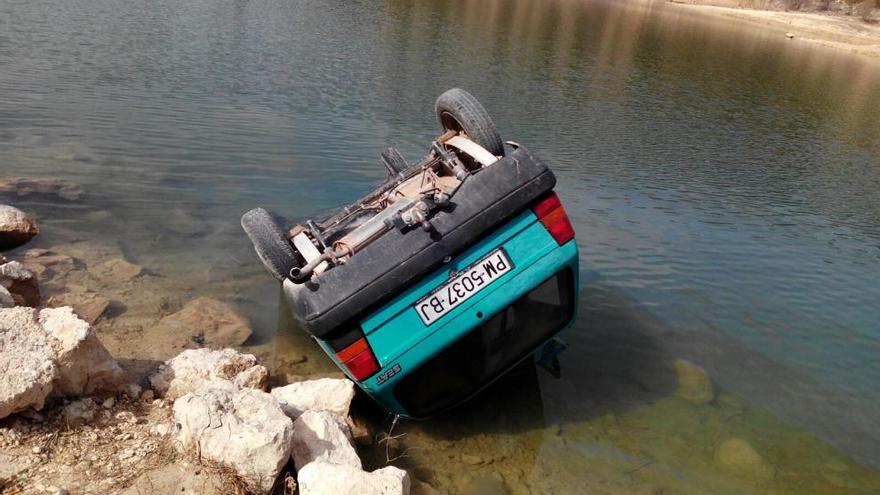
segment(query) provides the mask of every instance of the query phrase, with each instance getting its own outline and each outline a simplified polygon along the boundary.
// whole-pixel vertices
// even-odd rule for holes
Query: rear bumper
[[[395,396],[395,388],[407,375],[432,359],[449,346],[477,328],[482,322],[480,318],[474,318],[479,313],[486,319],[503,310],[540,283],[566,268],[571,270],[574,280],[572,297],[577,297],[578,277],[578,251],[576,242],[572,240],[561,246],[555,246],[546,251],[542,250],[525,264],[520,264],[510,278],[492,287],[477,300],[449,315],[449,320],[419,341],[398,347],[387,341],[388,332],[384,337],[376,333],[367,337],[377,354],[381,369],[376,375],[358,383],[365,392],[391,412],[407,418],[420,417],[407,411]],[[576,305],[571,319],[555,333],[542,340],[520,359],[510,363],[460,401],[465,401],[524,360],[529,359],[542,348],[549,338],[570,325],[576,317]],[[332,353],[323,342],[322,344],[332,357]],[[380,311],[371,317],[382,317]],[[407,331],[404,327],[396,331]]]
[[[446,257],[456,255],[490,231],[517,215],[537,198],[554,187],[556,180],[549,168],[524,148],[520,147],[489,167],[467,179],[453,197],[454,209],[437,213],[431,221],[435,232],[430,233],[417,229],[402,232],[395,230],[387,232],[356,255],[348,264],[337,267],[304,284],[295,284],[288,280],[283,283],[284,294],[295,319],[313,336],[323,339],[330,339],[358,318],[375,310],[440,265]]]

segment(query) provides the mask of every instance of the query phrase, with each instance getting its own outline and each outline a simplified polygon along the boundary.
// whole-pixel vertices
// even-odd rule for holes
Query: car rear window
[[[573,275],[570,269],[566,268],[556,274],[441,352],[431,360],[403,378],[395,388],[395,395],[398,401],[412,416],[419,417],[429,416],[464,399],[495,378],[497,374],[505,370],[541,345],[570,321],[574,311],[573,288]]]

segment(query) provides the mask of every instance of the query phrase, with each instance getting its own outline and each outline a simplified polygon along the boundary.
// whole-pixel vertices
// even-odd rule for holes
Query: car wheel
[[[503,142],[499,133],[488,113],[475,97],[463,89],[453,88],[440,95],[435,104],[435,111],[444,131],[463,131],[472,140],[496,156],[504,156]]]
[[[244,230],[253,243],[256,253],[263,264],[276,280],[281,281],[288,277],[291,269],[298,266],[299,257],[285,235],[269,213],[264,208],[256,208],[244,214],[241,219],[241,224]]]

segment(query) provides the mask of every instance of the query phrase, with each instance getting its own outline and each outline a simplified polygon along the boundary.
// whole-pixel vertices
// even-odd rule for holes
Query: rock
[[[788,39],[792,39],[796,37],[795,36],[794,34],[790,32],[786,32],[785,35]]]
[[[174,358],[161,365],[156,373],[150,377],[150,382],[156,394],[172,400],[194,391],[210,388],[246,388],[263,389],[268,378],[268,372],[266,368],[258,364],[255,356],[248,354],[242,354],[232,349],[225,349],[218,351],[206,349],[193,349],[184,351]]]
[[[110,300],[82,286],[69,285],[66,287],[67,292],[51,297],[47,303],[50,307],[71,306],[76,314],[82,319],[90,324],[94,324],[109,306]]]
[[[9,178],[0,180],[0,193],[11,193],[21,197],[26,197],[34,195],[44,195],[53,196],[72,201],[80,199],[84,192],[81,186],[71,181],[59,179],[31,178]]]
[[[112,409],[115,405],[116,401],[114,397],[110,397],[103,401],[102,406],[105,409]]]
[[[153,348],[158,357],[163,358],[174,355],[185,349],[201,347],[224,347],[241,345],[249,338],[252,332],[248,321],[227,304],[212,298],[202,297],[189,302],[179,311],[163,318],[153,327],[146,330],[143,336],[148,348]]]
[[[0,284],[0,308],[10,308],[15,306],[15,301],[11,293],[4,287]]]
[[[711,380],[706,372],[700,367],[690,362],[683,359],[675,359],[674,366],[678,381],[678,386],[675,392],[676,396],[694,404],[705,404],[712,401],[714,397],[714,392]]]
[[[78,396],[104,392],[114,393],[122,390],[125,384],[122,369],[101,343],[90,325],[76,316],[70,307],[42,309],[39,313],[39,323],[50,337],[54,351],[54,361],[58,371],[53,382],[53,396]]]
[[[141,402],[147,403],[151,403],[154,399],[154,391],[150,389],[147,389],[141,393],[140,398],[139,398]]]
[[[127,281],[135,278],[143,273],[143,268],[138,265],[131,263],[124,259],[120,258],[115,258],[110,260],[100,263],[90,268],[98,277],[115,281]]]
[[[65,275],[76,268],[74,259],[68,255],[60,254],[56,254],[44,249],[28,249],[24,254],[22,261],[26,268],[33,272],[39,277],[59,275]]]
[[[293,425],[272,396],[262,391],[251,389],[210,389],[188,394],[175,401],[173,409],[177,428],[176,438],[184,450],[197,452],[200,458],[209,460],[231,467],[251,490],[258,493],[268,493],[281,469],[290,457],[293,435]]]
[[[354,385],[350,380],[342,379],[323,378],[321,379],[298,382],[274,389],[270,392],[279,402],[284,412],[294,420],[304,412],[310,410],[320,410],[333,412],[343,417],[348,416],[350,405],[355,393]]]
[[[375,440],[375,435],[373,430],[369,423],[358,417],[348,417],[348,421],[347,421],[354,443],[360,446],[366,446],[374,444]]]
[[[328,411],[306,411],[294,421],[292,458],[298,471],[308,464],[317,460],[346,465],[361,469],[361,461],[352,445],[350,433],[344,419]]]
[[[8,482],[12,480],[20,473],[28,469],[29,465],[21,455],[11,454],[1,451],[0,452],[0,492],[2,492]]]
[[[63,408],[63,415],[66,423],[72,426],[77,425],[91,421],[94,419],[97,408],[97,406],[93,400],[89,398],[78,400],[72,402]]]
[[[11,296],[15,304],[19,306],[25,306],[36,307],[40,301],[40,292],[36,276],[22,264],[16,261],[11,261],[0,265],[0,286],[4,287]]]
[[[485,461],[482,457],[468,454],[460,454],[460,458],[463,463],[473,466],[479,465],[485,463]]]
[[[298,471],[298,483],[301,495],[409,495],[411,483],[406,471],[390,466],[371,472],[367,472],[349,465],[342,465],[321,461],[314,461]]]
[[[45,334],[39,326],[36,310],[29,308],[0,309],[0,419],[29,407],[41,409],[52,388],[52,381],[57,373],[57,369],[51,357],[53,353],[46,338]]]
[[[747,441],[739,438],[730,438],[719,445],[714,451],[714,462],[721,469],[736,475],[751,479],[769,480],[775,476],[775,471],[754,449]]]
[[[6,250],[15,248],[28,242],[39,233],[39,229],[33,220],[26,214],[20,210],[12,206],[6,205],[0,205],[0,250]]]

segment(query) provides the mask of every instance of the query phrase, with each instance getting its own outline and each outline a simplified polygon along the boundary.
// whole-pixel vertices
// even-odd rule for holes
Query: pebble
[[[469,465],[479,465],[484,463],[486,461],[481,457],[477,456],[468,454],[461,454],[460,457],[461,461]]]
[[[39,446],[34,446],[31,450],[33,454],[38,454],[42,453],[42,448]]]
[[[109,397],[102,403],[102,407],[106,409],[111,409],[115,404],[115,398],[113,397]]]

